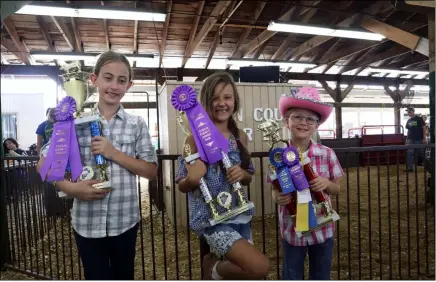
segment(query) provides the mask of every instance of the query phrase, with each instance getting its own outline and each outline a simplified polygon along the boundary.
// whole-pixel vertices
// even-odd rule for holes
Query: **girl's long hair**
[[[235,117],[239,111],[240,107],[240,99],[238,91],[235,83],[231,75],[225,72],[216,72],[207,78],[203,84],[200,91],[200,101],[202,105],[205,109],[209,116],[212,116],[212,103],[215,91],[218,84],[223,83],[224,87],[230,84],[234,91],[234,111],[228,122],[228,128],[231,133],[235,136],[238,148],[240,152],[241,158],[241,168],[248,169],[250,162],[250,156],[246,147],[240,142],[240,138],[239,129],[237,126]]]

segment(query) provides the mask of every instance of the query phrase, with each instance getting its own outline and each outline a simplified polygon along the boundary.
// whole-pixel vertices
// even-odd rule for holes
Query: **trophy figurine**
[[[258,125],[257,130],[263,131],[263,137],[267,138],[269,146],[269,155],[270,161],[268,165],[269,169],[269,177],[273,184],[280,192],[291,193],[291,202],[286,206],[288,210],[291,217],[295,217],[296,213],[296,191],[291,178],[289,171],[283,162],[282,156],[283,148],[278,147],[274,148],[276,144],[283,143],[286,147],[290,145],[287,140],[282,139],[278,133],[280,128],[276,120],[270,119]]]
[[[186,85],[181,85],[176,88],[172,94],[171,99],[172,105],[178,112],[177,120],[184,133],[188,135],[192,135],[195,141],[197,151],[194,155],[189,145],[185,145],[184,150],[184,159],[189,163],[194,163],[198,158],[208,164],[214,164],[221,161],[226,169],[230,168],[232,164],[227,154],[228,148],[228,142],[211,121],[203,107],[197,102],[195,90],[191,87]],[[242,192],[242,185],[238,182],[232,184],[232,191],[221,191],[214,200],[207,186],[206,182],[203,178],[200,182],[200,188],[204,198],[210,209],[211,215],[209,221],[212,226],[228,220],[237,215],[252,209],[255,205],[251,202],[248,202]],[[237,195],[238,207],[231,209],[232,197],[232,193]],[[225,212],[219,214],[216,204],[225,209]]]
[[[81,66],[78,61],[62,66],[63,76],[63,86],[67,94],[59,103],[56,108],[56,122],[54,126],[50,147],[45,161],[41,171],[41,176],[43,180],[54,181],[59,181],[65,179],[72,181],[91,179],[101,179],[103,182],[93,185],[94,188],[107,188],[112,187],[107,175],[107,162],[102,155],[95,155],[95,160],[96,164],[95,168],[88,166],[83,167],[81,163],[76,133],[76,128],[86,127],[90,127],[92,137],[97,136],[101,136],[101,124],[100,117],[92,110],[91,115],[83,113],[83,106],[88,97],[90,86],[87,82],[89,74],[81,70]],[[58,191],[59,197],[66,197],[65,193]],[[50,174],[47,174],[50,169]]]

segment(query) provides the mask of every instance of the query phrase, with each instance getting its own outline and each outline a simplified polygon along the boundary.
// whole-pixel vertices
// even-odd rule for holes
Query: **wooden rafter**
[[[356,59],[359,54],[360,53],[354,53],[354,54],[349,56],[345,62],[338,68],[337,73],[343,74],[341,73],[343,73],[343,69],[347,66],[354,62],[355,62]]]
[[[17,49],[16,45],[12,41],[8,39],[3,36],[1,38],[1,45],[11,53],[15,55],[18,59],[24,62],[24,59],[22,59],[22,55],[21,52]]]
[[[216,34],[209,50],[208,57],[207,55],[207,60],[205,65],[205,69],[207,69],[209,65],[214,53],[215,53],[218,44],[219,42],[220,33],[219,29],[216,33]]]
[[[262,33],[257,36],[247,44],[242,46],[242,48],[233,56],[236,58],[242,58],[260,46],[265,42],[275,35],[277,33],[276,31],[264,30]],[[282,16],[281,16],[276,20],[280,21],[289,21],[296,8],[295,6],[286,11]]]
[[[107,19],[103,19],[103,26],[105,37],[106,42],[106,46],[108,51],[111,50],[111,45],[109,37],[108,27],[107,23]],[[104,6],[104,1],[101,1],[101,5]]]
[[[219,1],[214,8],[210,16],[206,22],[204,24],[188,48],[187,52],[186,52],[182,62],[182,68],[186,64],[187,60],[191,57],[195,50],[201,43],[208,33],[213,27],[216,22],[218,17],[223,14],[226,9],[231,3],[233,1]]]
[[[409,5],[413,5],[427,7],[435,9],[435,4],[436,4],[434,0],[428,0],[424,1],[416,0],[405,0],[405,3]]]
[[[243,32],[241,34],[230,56],[231,57],[233,57],[238,51],[243,43],[244,42],[246,41],[253,28],[251,27],[247,27],[249,28],[245,28]],[[259,1],[255,11],[254,10],[253,19],[251,22],[252,25],[254,25],[264,9],[265,5],[266,5],[266,1]]]
[[[381,42],[364,41],[365,42],[348,46],[334,53],[329,56],[322,59],[319,63],[320,64],[319,68],[323,67],[333,62],[343,59],[347,57],[350,58],[350,55],[355,55],[360,54],[364,51],[367,51],[359,57],[354,57],[352,61],[348,60],[343,64],[338,73],[342,73],[347,71],[346,65],[352,62],[354,63],[358,63],[360,62],[377,47],[391,41],[385,40]],[[422,28],[421,24],[420,26],[414,28],[410,31],[412,32],[421,28]],[[401,24],[403,25],[408,21],[405,21]],[[363,67],[360,71],[364,69]]]
[[[76,19],[77,18],[72,17],[70,18],[73,29],[74,36],[76,45],[76,50],[79,52],[84,52],[82,44],[82,42],[79,31],[77,26]],[[68,3],[71,3],[71,1],[69,0],[65,1]]]
[[[172,0],[170,0],[167,7],[167,14],[163,28],[162,33],[162,37],[159,48],[159,52],[160,56],[159,61],[159,66],[161,66],[162,61],[165,51],[166,44],[166,40],[168,32],[170,22],[172,7],[173,3]]]
[[[226,27],[225,25],[221,28],[221,30],[219,26],[214,39],[214,40],[209,50],[208,57],[205,65],[205,69],[207,69],[214,54],[218,45],[220,38],[225,31]],[[228,8],[225,14],[225,18],[231,17],[235,10],[236,2],[235,0]]]
[[[381,34],[387,38],[410,49],[418,52],[428,57],[429,51],[429,44],[428,39],[411,33],[401,29],[382,22],[375,19],[370,18],[363,21],[361,25],[366,29],[375,33]]]
[[[288,55],[284,58],[287,60],[291,59],[292,60],[297,56],[303,54],[308,51],[316,47],[333,38],[332,36],[315,36],[293,49],[293,51]],[[368,14],[376,14],[387,7],[385,6],[391,4],[387,1],[377,1],[362,11],[363,13]],[[336,25],[338,27],[348,27],[355,22],[358,17],[356,14],[352,16],[347,18]],[[365,19],[369,17],[368,15],[363,16]]]
[[[71,33],[64,22],[63,23],[62,18],[53,16],[51,16],[52,19],[55,24],[66,41],[69,47],[71,48],[74,52],[76,48],[75,47],[76,44],[73,37],[72,37]]]
[[[266,40],[265,42],[260,45],[256,50],[253,56],[254,59],[258,59],[263,53],[263,52],[266,47],[268,43]]]
[[[3,24],[5,28],[11,37],[12,41],[16,49],[18,51],[14,53],[21,61],[27,65],[33,64],[33,60],[30,56],[29,51],[20,38],[10,18],[8,18],[3,21]],[[10,45],[11,44],[4,43],[8,45],[8,47],[4,47],[12,52],[13,50]]]
[[[36,16],[36,19],[38,24],[40,28],[47,45],[50,52],[55,52],[54,43],[52,39],[50,34],[49,34],[47,26],[45,22],[44,21],[42,16]]]
[[[400,56],[406,53],[410,53],[411,51],[406,48],[402,46],[396,45],[396,46],[378,54],[374,54],[365,60],[359,63],[360,67],[359,68],[359,72],[361,71],[372,64],[381,61],[393,58]],[[355,66],[346,66],[342,69],[342,73],[358,68]]]
[[[277,59],[281,60],[282,59],[285,52],[295,38],[295,34],[290,34],[282,43],[276,51],[271,58],[273,60]],[[300,17],[300,22],[304,24],[307,24],[310,20],[316,13],[318,10],[318,8],[305,8],[307,9],[303,11],[300,13],[301,19]],[[314,1],[311,6],[316,6],[320,1]]]
[[[184,58],[188,58],[187,54],[189,50],[190,46],[191,46],[196,34],[196,32],[200,18],[204,8],[205,2],[206,1],[199,1],[196,13],[196,16],[192,25],[190,34],[187,45],[186,46],[184,54]],[[184,64],[181,66],[184,67]]]

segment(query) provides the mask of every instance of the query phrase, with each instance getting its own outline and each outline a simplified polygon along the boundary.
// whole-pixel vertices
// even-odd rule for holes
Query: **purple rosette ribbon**
[[[187,119],[201,159],[208,164],[213,164],[219,162],[222,158],[222,151],[227,154],[228,150],[228,141],[215,126],[205,110],[197,100],[195,90],[191,87],[187,85],[179,85],[173,92],[171,96],[171,102],[174,108],[179,111],[185,111]]]
[[[294,146],[289,146],[284,150],[282,154],[283,162],[289,167],[291,176],[294,184],[297,191],[301,191],[310,187],[303,170],[300,160],[299,154],[297,148],[293,147]]]
[[[47,181],[59,181],[64,180],[67,167],[70,166],[72,179],[74,181],[79,177],[82,172],[82,166],[75,128],[73,114],[76,109],[76,103],[73,97],[67,96],[60,101],[55,111],[57,121],[54,126],[51,141],[50,147],[43,165],[40,170],[40,174],[43,181],[47,178]],[[47,174],[50,169],[50,173],[48,176]]]

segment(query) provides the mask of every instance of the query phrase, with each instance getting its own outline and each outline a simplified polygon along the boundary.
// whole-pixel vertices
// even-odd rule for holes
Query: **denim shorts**
[[[212,252],[218,255],[223,256],[229,251],[235,242],[241,239],[245,239],[249,241],[249,243],[253,244],[252,239],[251,225],[249,222],[244,224],[220,224],[206,228],[206,229],[203,235],[209,245]]]

